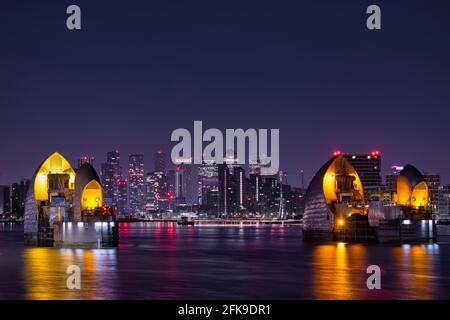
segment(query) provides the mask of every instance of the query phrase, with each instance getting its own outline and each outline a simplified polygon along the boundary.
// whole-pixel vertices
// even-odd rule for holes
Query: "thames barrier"
[[[304,231],[303,239],[307,241],[331,241],[366,242],[421,243],[436,242],[436,223],[429,209],[429,191],[423,175],[413,165],[406,165],[399,174],[396,185],[396,190],[390,194],[388,201],[383,201],[378,193],[372,194],[371,200],[365,199],[364,187],[357,172],[348,160],[341,155],[336,155],[322,166],[312,180],[306,193],[306,200],[304,216]]]
[[[118,232],[115,215],[111,208],[103,206],[103,194],[100,179],[94,168],[89,163],[85,163],[75,171],[68,161],[60,154],[55,152],[46,159],[38,168],[32,178],[31,183],[26,199],[25,209],[24,232],[25,243],[34,245],[43,246],[89,248],[113,247],[118,245]]]

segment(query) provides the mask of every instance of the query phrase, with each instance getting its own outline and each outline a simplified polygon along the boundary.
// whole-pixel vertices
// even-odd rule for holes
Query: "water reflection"
[[[361,245],[349,245],[342,243],[337,244],[317,245],[314,250],[313,255],[313,267],[314,277],[313,292],[314,298],[323,300],[336,299],[361,299],[362,297],[356,289],[360,287],[362,278],[358,273],[365,261],[365,248]]]
[[[438,292],[437,283],[439,279],[437,267],[433,257],[439,253],[439,246],[435,244],[426,245],[380,246],[370,246],[339,243],[339,244],[318,245],[313,248],[313,269],[314,275],[313,294],[316,299],[403,299],[436,299]],[[368,265],[377,265],[382,269],[381,281],[383,290],[371,290],[367,289],[366,281],[369,276],[366,272]],[[369,262],[368,255],[369,250],[371,255]]]
[[[293,226],[280,226],[262,225],[258,227],[186,226],[163,223],[129,223],[120,226],[121,243],[118,249],[82,250],[23,247],[23,229],[8,236],[8,229],[0,233],[0,298],[53,299],[315,299],[421,299],[450,298],[450,271],[447,267],[450,262],[450,248],[449,244],[388,246],[351,244],[310,244],[302,242],[300,228]],[[382,271],[382,291],[366,289],[367,267],[371,265],[379,265]],[[78,265],[82,272],[81,281],[82,289],[77,292],[66,288],[67,277],[66,270],[69,265]]]
[[[26,293],[26,298],[35,300],[74,299],[96,299],[101,298],[114,299],[114,293],[111,289],[111,284],[114,280],[116,261],[116,249],[95,250],[39,248],[26,248],[24,252],[25,267],[24,274]],[[65,272],[70,265],[76,265],[80,267],[81,271],[81,290],[71,290],[67,288],[67,279],[69,275]]]
[[[433,255],[439,252],[439,246],[434,244],[429,245],[404,245],[393,249],[393,254],[395,258],[395,268],[402,270],[399,275],[398,285],[404,287],[405,295],[404,299],[434,299],[437,292],[433,275],[436,274],[435,266],[433,262]]]

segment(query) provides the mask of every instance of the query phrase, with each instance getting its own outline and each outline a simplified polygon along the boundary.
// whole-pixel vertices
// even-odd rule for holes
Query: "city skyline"
[[[155,155],[160,152],[164,153],[166,158],[164,163],[167,167],[165,171],[176,168],[177,164],[172,163],[170,156],[170,149],[159,146],[155,150],[147,152],[134,152],[127,154],[123,153],[118,147],[107,151],[103,154],[99,154],[99,156],[95,156],[85,153],[76,155],[73,157],[66,157],[70,162],[75,164],[83,158],[87,157],[93,162],[93,166],[101,173],[102,165],[107,163],[108,154],[114,152],[119,152],[121,159],[119,159],[120,163],[120,171],[124,168],[128,168],[129,162],[128,157],[135,154],[140,154],[144,155],[144,170],[145,174],[156,171],[155,162]],[[360,152],[351,152],[338,148],[334,148],[324,155],[322,162],[339,153],[347,156],[371,154],[378,151],[381,158],[382,156],[381,169],[382,184],[385,184],[385,177],[395,171],[392,167],[400,166],[404,166],[408,164],[417,164],[413,159],[404,163],[393,161],[391,164],[387,163],[387,156],[378,148],[374,148]],[[317,170],[317,166],[313,168],[309,171],[300,167],[290,171],[285,169],[281,163],[280,171],[286,172],[290,180],[290,184],[297,187],[301,187],[301,171],[304,172],[305,186],[306,188]],[[10,185],[25,179],[30,179],[32,172],[27,176],[22,176],[16,173],[17,180],[8,181],[4,180],[0,174],[0,185]],[[438,171],[418,166],[423,172],[440,174],[443,184],[450,184],[450,176],[448,180],[446,175]],[[246,170],[248,175],[249,164],[242,165]],[[123,178],[127,178],[126,170],[121,173]],[[63,155],[68,153],[61,152]],[[321,164],[319,160],[318,165]]]
[[[450,151],[440,137],[450,136],[448,84],[450,45],[446,39],[448,3],[441,1],[430,7],[422,1],[378,1],[383,10],[383,29],[375,32],[366,29],[366,5],[355,1],[343,3],[320,1],[306,3],[287,1],[275,7],[271,1],[261,1],[256,5],[239,3],[237,12],[234,1],[216,6],[206,2],[196,9],[186,3],[149,3],[140,0],[125,9],[119,2],[106,6],[90,1],[81,0],[76,3],[83,9],[83,29],[75,32],[68,31],[64,23],[66,16],[64,5],[56,6],[50,1],[8,2],[0,14],[0,28],[7,31],[3,38],[5,50],[0,51],[0,61],[6,61],[0,75],[2,120],[0,150],[0,184],[9,184],[31,176],[34,163],[54,150],[58,150],[74,162],[82,154],[95,156],[97,165],[107,151],[119,149],[123,155],[142,152],[148,160],[160,146],[169,148],[171,132],[177,128],[189,128],[194,120],[202,120],[207,128],[280,128],[280,166],[292,176],[299,170],[304,170],[306,181],[310,181],[317,167],[335,149],[360,154],[379,148],[384,157],[383,172],[387,173],[391,165],[415,164],[421,170],[441,173],[443,181],[450,182]],[[71,139],[54,131],[69,131],[78,138]],[[56,119],[51,126],[43,125],[48,118]],[[431,125],[434,130],[424,130]]]

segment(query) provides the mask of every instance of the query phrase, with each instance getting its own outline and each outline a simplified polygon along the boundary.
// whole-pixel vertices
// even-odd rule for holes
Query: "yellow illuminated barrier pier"
[[[97,173],[89,163],[85,163],[75,171],[68,161],[59,153],[55,152],[42,162],[33,176],[26,200],[25,206],[24,237],[27,244],[42,246],[69,247],[92,247],[113,246],[117,245],[118,235],[114,212],[111,208],[103,206],[103,192],[101,182]]]

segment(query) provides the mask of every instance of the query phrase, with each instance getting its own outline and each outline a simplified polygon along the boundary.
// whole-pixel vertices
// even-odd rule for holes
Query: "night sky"
[[[450,1],[364,1],[360,0],[260,1],[166,1],[132,0],[122,1],[2,0],[0,10],[0,184],[8,184],[23,178],[30,178],[40,162],[53,151],[59,151],[75,165],[78,156],[86,154],[95,157],[97,169],[109,150],[119,149],[125,159],[129,153],[145,153],[147,171],[153,170],[153,153],[156,148],[171,149],[170,134],[175,128],[186,128],[193,131],[193,120],[202,120],[205,128],[280,128],[281,165],[290,175],[290,183],[299,184],[298,171],[304,168],[307,182],[336,148],[349,153],[368,152],[378,148],[383,154],[384,173],[394,164],[414,163],[420,170],[440,172],[445,183],[450,183],[450,124]],[[82,12],[82,31],[69,31],[66,27],[66,7],[71,4],[80,5]],[[382,31],[369,31],[366,27],[366,7],[377,3],[382,9]]]

